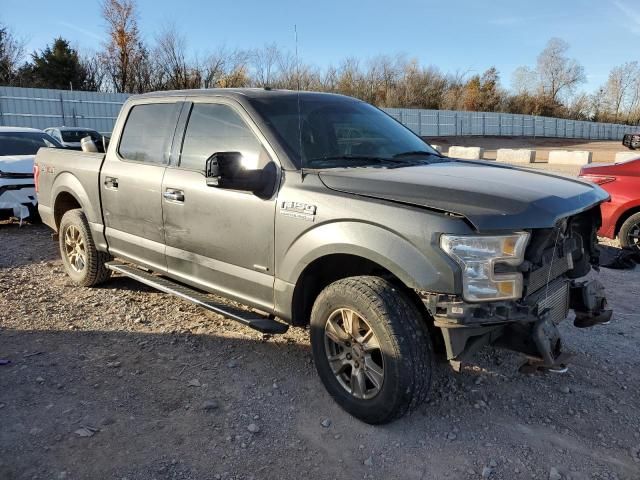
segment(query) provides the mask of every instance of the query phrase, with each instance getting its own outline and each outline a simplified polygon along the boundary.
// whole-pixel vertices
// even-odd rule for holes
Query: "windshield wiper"
[[[343,155],[328,156],[312,159],[308,161],[308,165],[315,163],[329,162],[342,160],[357,161],[379,163],[405,164],[408,163],[407,161],[398,159],[393,157],[384,157],[361,155],[352,155],[347,154]],[[349,166],[348,164],[340,166]]]
[[[393,158],[400,158],[410,156],[424,155],[431,156],[436,156],[441,157],[443,156],[436,152],[421,151],[418,150],[414,151],[410,151],[399,153],[394,155]]]

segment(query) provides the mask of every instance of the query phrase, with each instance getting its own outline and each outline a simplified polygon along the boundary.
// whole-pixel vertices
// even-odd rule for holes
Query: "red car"
[[[579,176],[584,179],[598,184],[610,194],[612,201],[601,204],[601,208],[603,224],[598,233],[602,236],[610,238],[618,237],[622,247],[634,247],[640,250],[640,154],[637,158],[613,164],[584,166],[581,170]]]

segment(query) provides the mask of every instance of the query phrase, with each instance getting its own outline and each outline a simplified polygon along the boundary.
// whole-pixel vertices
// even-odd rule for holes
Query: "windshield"
[[[435,157],[442,162],[441,156],[430,146],[408,129],[378,109],[364,102],[342,97],[322,96],[314,97],[302,94],[300,98],[299,107],[296,95],[286,96],[255,98],[250,101],[285,147],[297,167],[321,168],[359,166],[371,164],[389,164],[394,166],[411,164],[429,157]]]
[[[47,147],[59,148],[62,146],[49,135],[43,132],[0,132],[0,156],[35,155],[40,147]]]
[[[80,142],[82,138],[84,138],[88,136],[91,137],[94,142],[98,142],[100,139],[100,135],[96,131],[84,130],[62,130],[60,133],[64,142]]]

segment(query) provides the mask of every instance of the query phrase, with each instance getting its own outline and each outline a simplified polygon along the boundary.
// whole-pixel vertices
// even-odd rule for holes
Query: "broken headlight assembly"
[[[514,271],[496,271],[496,265],[516,267],[524,261],[524,255],[529,236],[528,232],[518,232],[510,235],[482,236],[452,235],[444,234],[440,236],[440,247],[459,264],[462,270],[463,297],[464,301],[475,302],[514,299],[518,299],[522,297],[523,281],[522,273]]]

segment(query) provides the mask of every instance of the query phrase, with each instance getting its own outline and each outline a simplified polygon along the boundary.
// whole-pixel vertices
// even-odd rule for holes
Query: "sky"
[[[202,56],[219,46],[253,48],[274,42],[284,48],[294,49],[294,24],[298,31],[300,61],[325,67],[351,55],[364,59],[381,54],[402,54],[425,65],[434,65],[444,72],[475,74],[494,66],[499,70],[503,85],[510,88],[513,70],[522,65],[534,66],[537,56],[551,37],[560,37],[571,45],[569,55],[577,59],[585,68],[587,83],[581,88],[591,93],[605,82],[612,67],[640,57],[637,47],[640,43],[640,0],[358,0],[241,0],[237,1],[203,0],[138,0],[140,28],[145,39],[151,42],[159,30],[172,24],[185,34],[190,52]],[[56,36],[63,36],[81,51],[99,50],[106,36],[106,26],[100,16],[99,0],[0,0],[0,20],[26,41],[28,51],[40,50]]]

